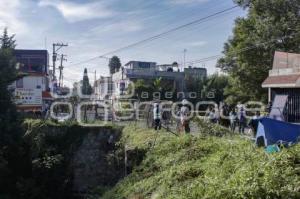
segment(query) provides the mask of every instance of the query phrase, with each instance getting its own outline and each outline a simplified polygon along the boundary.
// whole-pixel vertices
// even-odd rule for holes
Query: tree
[[[13,39],[14,36],[9,37],[6,28],[2,37],[0,37],[0,46],[1,44],[0,53],[0,93],[1,91],[0,100],[0,146],[10,143],[14,141],[12,136],[16,133],[11,131],[15,128],[9,123],[15,121],[16,117],[16,110],[14,105],[11,99],[11,94],[8,89],[9,84],[14,81],[16,77],[16,73],[15,64],[13,57],[13,49],[15,45],[15,41]]]
[[[109,66],[110,74],[114,74],[114,73],[119,71],[121,67],[121,63],[120,59],[116,56],[113,56],[110,60],[109,62]]]
[[[217,67],[229,73],[230,77],[229,84],[226,89],[227,96],[231,94],[230,101],[234,103],[238,101],[257,100],[266,100],[266,91],[261,88],[261,84],[268,75],[268,71],[272,68],[272,62],[275,50],[290,52],[300,52],[300,17],[299,13],[300,1],[296,0],[251,0],[236,0],[237,4],[249,11],[246,17],[236,19],[232,38],[225,43],[223,53],[226,55],[218,61]]]
[[[81,87],[82,91],[82,94],[87,95],[91,95],[92,93],[92,88],[89,82],[89,79],[87,74],[87,70],[85,67],[84,72],[82,83],[82,89]]]
[[[82,91],[82,94],[85,95],[91,95],[92,93],[92,88],[89,82],[88,73],[87,74],[87,70],[85,67],[84,72],[82,83],[82,88],[81,86]],[[87,107],[85,104],[84,109],[84,121],[87,122]]]
[[[6,27],[3,32],[3,34],[1,38],[0,36],[1,45],[1,49],[13,49],[17,46],[16,45],[15,42],[16,44],[15,38],[14,40],[15,35],[10,36],[9,37],[8,32]]]
[[[149,83],[148,83],[143,79],[138,79],[133,83],[134,85],[134,98],[139,99],[141,101],[148,101],[153,98],[152,97],[153,89]],[[132,88],[131,83],[128,88],[128,91],[132,92]],[[130,92],[129,94],[131,94]]]
[[[18,179],[30,174],[30,164],[25,164],[29,159],[26,154],[27,149],[23,144],[22,136],[24,135],[21,125],[22,121],[21,118],[17,112],[14,104],[12,101],[12,97],[11,93],[8,89],[8,86],[17,78],[16,74],[15,63],[13,56],[13,52],[15,45],[14,35],[12,36],[8,36],[7,29],[5,29],[3,34],[0,38],[0,94],[1,92],[0,99],[0,199],[2,196],[1,194],[5,194],[11,196],[15,195],[17,191],[16,183],[18,183]]]
[[[228,80],[228,76],[224,75],[212,74],[214,75],[209,76],[205,82],[203,88],[203,92],[204,92],[206,96],[204,97],[208,100],[212,100],[217,103],[219,104],[220,102],[224,101],[225,97],[225,89],[228,84],[229,78]],[[207,94],[208,96],[208,92],[213,92],[214,94],[214,98],[212,99],[208,99]]]
[[[174,87],[174,82],[171,80],[167,80],[163,79],[160,77],[161,78],[151,79],[139,79],[135,81],[134,82],[134,98],[138,99],[141,101],[150,101],[156,99],[160,97],[160,100],[174,100],[176,97],[176,91]],[[132,85],[130,84],[128,88],[128,91],[132,91]],[[166,93],[170,93],[168,94],[166,96]]]
[[[161,78],[156,78],[153,82],[153,89],[156,91],[161,91],[162,89],[162,78],[160,77]]]

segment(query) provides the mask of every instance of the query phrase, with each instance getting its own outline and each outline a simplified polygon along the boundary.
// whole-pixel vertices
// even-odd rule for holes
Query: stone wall
[[[85,127],[74,124],[58,124],[46,121],[33,121],[28,122],[25,126],[26,132],[25,138],[30,149],[30,154],[32,165],[32,179],[38,183],[34,187],[40,195],[44,195],[48,198],[53,198],[57,199],[64,198],[85,198],[93,190],[99,187],[110,187],[116,184],[123,177],[125,172],[124,165],[124,152],[123,147],[116,144],[122,136],[122,128],[113,127],[109,126],[105,127]]]
[[[99,128],[86,128],[85,136],[81,144],[76,151],[73,152],[73,156],[72,161],[70,164],[73,175],[73,190],[75,194],[84,195],[90,190],[94,189],[98,186],[111,186],[115,184],[120,178],[124,176],[124,164],[121,157],[117,154],[117,150],[114,143],[120,139],[121,130],[118,130],[110,128]]]

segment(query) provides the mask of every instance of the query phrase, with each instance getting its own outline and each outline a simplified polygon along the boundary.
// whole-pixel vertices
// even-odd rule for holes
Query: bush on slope
[[[297,145],[288,149],[283,149],[280,153],[272,154],[266,154],[263,149],[256,148],[250,141],[242,139],[237,136],[226,136],[222,137],[208,136],[193,137],[188,135],[180,137],[175,137],[164,131],[159,134],[155,146],[150,146],[156,136],[154,130],[140,129],[130,126],[125,128],[123,141],[134,147],[146,149],[147,153],[145,158],[139,166],[128,176],[121,181],[112,189],[104,194],[101,198],[108,199],[135,198],[160,198],[164,199],[173,198],[245,198],[300,198],[300,146]],[[217,131],[213,128],[207,128],[206,135],[210,135]]]

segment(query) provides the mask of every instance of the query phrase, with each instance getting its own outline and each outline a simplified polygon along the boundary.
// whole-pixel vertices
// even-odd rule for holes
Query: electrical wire
[[[91,62],[98,59],[99,58],[101,58],[101,56],[94,57],[83,61],[80,61],[74,64],[70,64],[69,66],[73,66],[80,65],[86,63]],[[212,8],[218,7],[218,6],[223,5],[224,1],[221,1],[221,3],[215,4],[214,5],[214,6],[205,7],[199,10],[200,9],[197,9],[193,10],[198,12],[198,13],[203,10],[203,11],[206,10],[206,11]],[[147,17],[141,20],[139,20],[139,22],[143,21],[147,21],[148,19],[157,18],[155,17],[160,15],[152,15],[149,17]],[[167,23],[169,24],[165,27],[171,27],[172,24],[175,24],[173,23]],[[188,16],[186,15],[181,15],[181,18],[187,18],[184,16]],[[190,11],[186,14],[191,15],[191,12]],[[164,11],[166,11],[170,10],[170,8],[169,8]],[[176,21],[175,23],[179,21],[178,20],[174,20]],[[208,22],[211,19],[207,19]],[[202,21],[205,22],[207,21]],[[215,6],[216,4],[217,6]],[[163,13],[162,11],[161,13]],[[193,11],[192,13],[194,13]],[[225,14],[227,14],[226,12]]]
[[[229,8],[228,8],[212,14],[193,21],[176,27],[168,30],[164,32],[158,34],[142,40],[128,45],[114,50],[110,51],[99,56],[95,57],[79,62],[75,64],[69,65],[70,66],[81,65],[81,64],[89,62],[102,57],[107,56],[114,53],[122,51],[141,45],[141,44],[155,40],[171,33],[188,27],[194,25],[201,23],[206,20],[222,14],[232,10],[240,6],[234,6]]]
[[[287,38],[293,36],[291,35],[283,37],[274,39],[273,39],[270,41],[257,43],[252,46],[246,47],[241,49],[237,51],[233,51],[228,54],[228,55],[232,56],[249,50],[255,49],[263,45],[271,43],[280,39],[282,39]],[[222,57],[225,55],[219,54],[217,55],[212,56],[204,58],[203,58],[196,60],[188,62],[186,62],[186,64],[190,64],[201,63],[217,59]]]

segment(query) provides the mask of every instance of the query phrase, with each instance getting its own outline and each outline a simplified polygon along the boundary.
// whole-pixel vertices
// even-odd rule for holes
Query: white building
[[[25,76],[12,83],[9,87],[10,90],[13,91],[15,102],[19,111],[42,111],[46,106],[46,104],[50,104],[52,98],[49,92],[49,79],[47,74],[48,72],[48,52],[45,50],[15,50],[15,56],[19,72]]]
[[[101,76],[100,79],[96,80],[94,84],[94,95],[96,100],[102,100],[109,99],[111,96],[113,92],[113,87],[112,78],[110,77],[105,77]]]
[[[112,90],[112,94],[113,98],[118,98],[120,95],[125,94],[126,90],[131,82],[127,75],[128,69],[123,68],[123,69],[117,72],[112,75],[112,85],[113,83]]]

